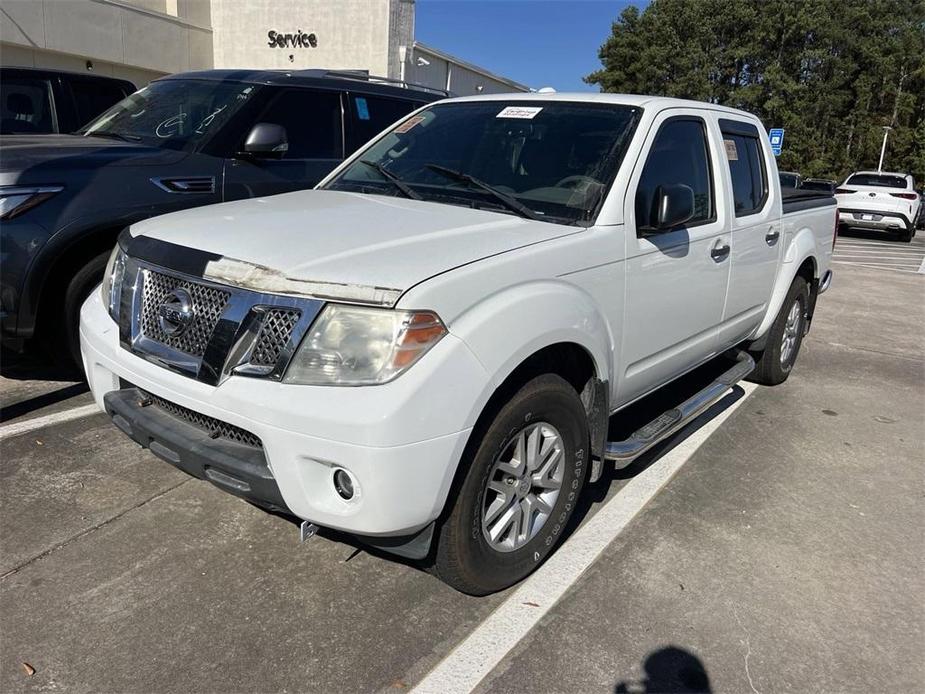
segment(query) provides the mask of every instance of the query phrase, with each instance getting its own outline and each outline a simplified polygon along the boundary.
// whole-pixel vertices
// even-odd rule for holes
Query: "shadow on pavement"
[[[667,646],[649,654],[643,664],[646,677],[637,681],[619,681],[614,688],[615,694],[708,694],[712,691],[706,669],[699,658],[685,649],[674,646]]]
[[[83,380],[83,376],[75,369],[67,369],[56,365],[49,359],[39,352],[19,353],[3,348],[0,352],[0,376],[7,379],[19,381],[35,380],[40,381],[55,381],[70,382]]]

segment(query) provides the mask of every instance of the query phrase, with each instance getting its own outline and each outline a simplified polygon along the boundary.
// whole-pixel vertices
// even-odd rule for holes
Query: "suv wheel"
[[[66,286],[62,303],[52,313],[51,320],[46,320],[40,339],[45,350],[58,365],[69,370],[82,371],[79,338],[79,317],[81,306],[90,294],[100,283],[111,250],[107,250],[91,259],[76,272]]]
[[[483,595],[509,587],[534,571],[554,549],[574,511],[587,475],[589,434],[585,411],[577,392],[560,376],[545,374],[535,378],[522,387],[498,413],[471,449],[467,472],[447,518],[440,528],[434,568],[440,578],[458,590],[473,595]]]

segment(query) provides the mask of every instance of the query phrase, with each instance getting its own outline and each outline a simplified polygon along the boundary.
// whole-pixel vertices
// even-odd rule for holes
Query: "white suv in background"
[[[910,242],[915,234],[915,224],[921,203],[920,197],[916,191],[913,177],[909,174],[868,171],[860,171],[851,174],[835,192],[839,213],[839,225],[846,227],[854,227],[897,232],[901,241]]]

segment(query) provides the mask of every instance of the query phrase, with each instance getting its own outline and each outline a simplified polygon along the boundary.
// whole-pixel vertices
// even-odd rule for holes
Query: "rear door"
[[[294,88],[282,90],[272,98],[265,109],[250,125],[262,122],[278,124],[285,128],[288,140],[288,150],[281,159],[271,159],[232,157],[225,162],[225,200],[231,200],[268,195],[311,188],[344,159],[344,129],[342,92]],[[243,140],[250,128],[246,128],[238,149],[243,148]]]
[[[776,276],[782,245],[781,205],[779,187],[772,184],[768,164],[770,148],[761,130],[752,122],[732,117],[719,117],[717,122],[723,141],[725,160],[721,173],[724,189],[731,190],[728,209],[731,244],[730,282],[719,340],[720,348],[734,344],[745,338],[763,320]]]
[[[726,231],[726,202],[718,176],[721,146],[715,130],[710,128],[701,110],[669,109],[655,118],[632,176],[624,212],[626,227],[626,299],[622,341],[623,372],[615,405],[623,404],[679,375],[715,354],[717,332],[722,319],[729,274],[729,237]],[[681,227],[656,233],[648,231],[657,187],[666,184],[684,184],[694,191],[694,217]]]

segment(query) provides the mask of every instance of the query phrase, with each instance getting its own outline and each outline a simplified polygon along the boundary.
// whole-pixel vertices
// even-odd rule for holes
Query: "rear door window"
[[[5,134],[51,133],[58,131],[52,108],[51,84],[48,80],[24,78],[4,78],[0,83],[0,133]]]
[[[421,105],[416,102],[357,94],[350,94],[350,133],[348,139],[348,147],[350,152],[354,151],[391,125]]]
[[[283,159],[339,159],[343,157],[343,133],[341,95],[337,92],[315,91],[307,89],[292,89],[280,93],[258,120],[283,126],[286,130],[289,146]]]
[[[767,196],[767,178],[760,144],[758,138],[743,135],[723,132],[724,145],[732,182],[735,216],[740,217],[759,212],[763,206]]]
[[[77,121],[80,126],[85,125],[121,100],[127,95],[121,86],[117,84],[98,80],[86,80],[78,79],[70,82],[70,88],[74,99]]]
[[[690,187],[694,194],[694,215],[685,226],[695,226],[715,219],[712,171],[708,152],[705,125],[701,119],[683,117],[665,122],[660,128],[650,149],[636,192],[635,209],[637,229],[651,228],[655,221],[655,196],[657,187],[668,184],[682,184]]]

